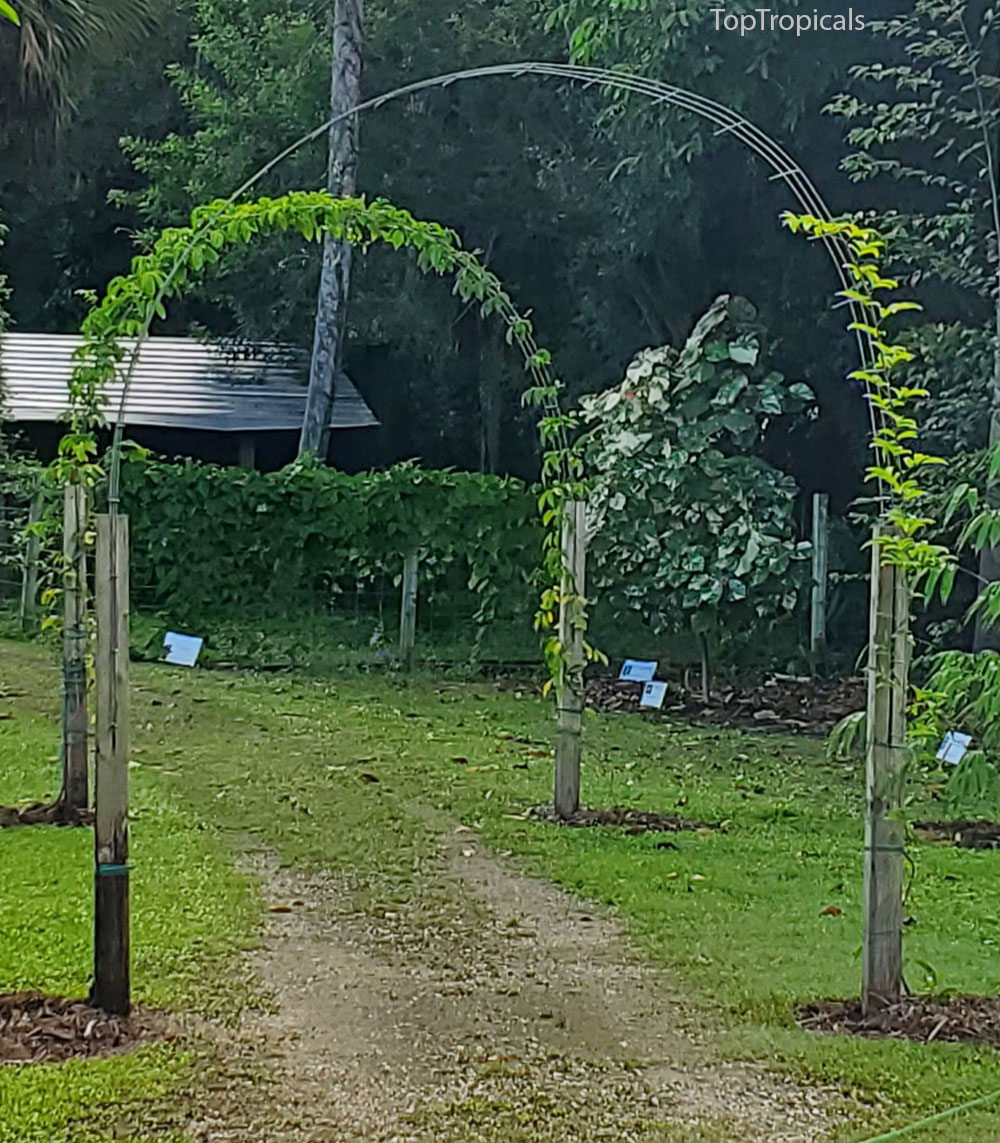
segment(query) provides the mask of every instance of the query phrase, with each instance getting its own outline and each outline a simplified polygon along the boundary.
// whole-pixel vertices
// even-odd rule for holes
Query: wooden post
[[[36,613],[40,548],[40,537],[32,529],[41,520],[42,504],[42,491],[36,491],[32,496],[29,507],[28,525],[22,581],[22,587],[19,611],[19,622],[22,630],[26,630],[33,625]]]
[[[814,493],[813,498],[812,535],[812,577],[810,647],[814,670],[821,660],[826,646],[826,627],[828,574],[829,498],[827,493]]]
[[[403,574],[401,598],[400,635],[399,637],[400,656],[406,670],[412,669],[415,649],[417,602],[418,590],[419,557],[415,552],[405,557]]]
[[[130,1008],[128,840],[127,815],[128,791],[128,764],[130,740],[128,675],[129,573],[128,518],[116,515],[98,516],[95,580],[97,643],[95,658],[96,689],[95,848],[94,980],[90,1001],[111,1014],[126,1014]]]
[[[879,545],[873,545],[870,609],[870,634],[868,668],[865,849],[864,854],[864,917],[862,1007],[865,1013],[898,1001],[902,990],[903,876],[905,832],[902,822],[891,816],[903,803],[906,726],[906,700],[909,651],[909,613],[907,588],[903,571],[882,561]]]
[[[563,603],[560,608],[559,639],[564,649],[565,657],[557,692],[558,708],[554,803],[556,813],[563,818],[571,817],[580,807],[581,736],[584,702],[583,681],[584,653],[583,649],[584,631],[574,620],[572,608]],[[564,575],[563,594],[583,596],[585,592],[586,536],[586,504],[580,501],[567,502],[562,543],[563,565],[568,574]]]
[[[238,463],[240,467],[252,470],[256,468],[256,436],[252,433],[241,433],[238,439]]]
[[[87,588],[87,564],[85,534],[87,523],[87,495],[83,485],[67,485],[64,494],[63,550],[64,564],[63,685],[62,754],[62,803],[69,811],[84,811],[88,804],[88,726],[86,660],[88,643],[86,594]]]

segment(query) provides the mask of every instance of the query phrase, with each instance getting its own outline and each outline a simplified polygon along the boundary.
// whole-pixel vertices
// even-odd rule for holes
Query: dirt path
[[[804,1089],[750,1066],[711,1064],[656,971],[635,956],[617,926],[552,886],[513,874],[467,831],[457,831],[451,845],[440,893],[376,918],[343,912],[344,893],[337,878],[302,878],[263,853],[253,860],[269,902],[288,904],[290,912],[270,912],[264,948],[254,956],[253,970],[274,1002],[272,1011],[248,1017],[226,1049],[231,1060],[254,1061],[262,1052],[274,1058],[276,1080],[263,1087],[256,1072],[238,1064],[216,1106],[191,1131],[203,1143],[343,1143],[355,1139],[375,1143],[581,1143],[607,1139],[622,1143],[709,1143],[752,1138],[759,1143],[819,1143],[830,1127],[828,1113],[849,1114],[849,1104],[834,1092]]]

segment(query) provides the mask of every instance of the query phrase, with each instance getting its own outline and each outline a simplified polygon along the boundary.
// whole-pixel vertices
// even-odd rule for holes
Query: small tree
[[[644,350],[630,365],[622,384],[583,401],[583,419],[591,427],[588,439],[589,467],[596,477],[593,505],[595,587],[604,591],[616,614],[638,612],[657,635],[692,630],[700,645],[703,696],[708,700],[710,648],[724,631],[789,614],[797,604],[799,590],[808,577],[809,543],[796,540],[792,519],[795,482],[751,453],[773,418],[803,409],[813,396],[806,384],[791,384],[763,363],[764,334],[748,301],[722,295],[701,318],[681,351],[668,347]]]

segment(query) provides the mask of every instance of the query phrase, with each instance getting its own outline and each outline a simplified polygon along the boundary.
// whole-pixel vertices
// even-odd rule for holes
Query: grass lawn
[[[360,907],[382,910],[434,879],[442,823],[462,821],[522,869],[557,881],[574,893],[613,905],[647,954],[668,966],[699,1024],[714,1029],[719,1054],[761,1059],[779,1071],[840,1086],[870,1104],[872,1134],[1000,1088],[1000,1057],[991,1051],[941,1044],[922,1046],[817,1036],[795,1028],[790,1014],[796,1001],[857,993],[859,977],[861,776],[856,767],[827,762],[818,742],[693,728],[629,714],[588,719],[583,793],[588,804],[628,804],[726,824],[721,832],[677,835],[676,849],[659,847],[663,836],[562,829],[525,820],[524,810],[550,797],[552,712],[533,690],[502,691],[491,685],[351,674],[319,681],[134,666],[133,854],[134,974],[138,998],[153,1004],[209,1010],[241,1002],[224,968],[228,954],[252,937],[259,906],[227,857],[256,837],[297,867],[350,870]],[[89,833],[15,829],[0,833],[1,986],[82,994],[89,964]],[[52,1069],[0,1069],[0,1141],[101,1138],[98,1128],[134,1120],[133,1140],[170,1138],[162,1107],[197,1082],[195,1067],[179,1050],[161,1047],[128,1058]],[[1000,854],[916,846],[905,951],[911,987],[1000,992],[1000,919],[996,893]],[[16,802],[53,792],[58,678],[41,648],[1,643],[0,687],[37,696],[13,698],[14,719],[0,722],[0,802]],[[911,1136],[941,1143],[994,1143],[1000,1136],[999,1104]],[[856,1125],[830,1135],[839,1143],[859,1140]],[[66,1128],[85,1113],[92,1127]]]

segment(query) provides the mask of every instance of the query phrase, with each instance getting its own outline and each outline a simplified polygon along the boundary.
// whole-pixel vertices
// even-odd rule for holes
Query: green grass
[[[644,951],[664,965],[689,1000],[692,1020],[713,1029],[720,1054],[763,1061],[776,1070],[851,1091],[868,1110],[872,1134],[1000,1088],[1000,1058],[992,1051],[942,1044],[925,1046],[808,1035],[792,1021],[794,1004],[813,998],[856,994],[859,980],[861,775],[857,767],[828,762],[815,741],[690,728],[629,714],[588,720],[584,789],[589,804],[625,803],[725,824],[720,831],[668,837],[558,828],[524,820],[525,809],[550,798],[551,709],[527,686],[521,693],[484,684],[347,675],[325,680],[243,676],[136,665],[133,674],[138,819],[134,828],[137,986],[165,1004],[198,1000],[194,966],[223,957],[249,930],[253,909],[220,904],[248,899],[221,856],[221,844],[274,846],[287,864],[349,872],[359,905],[375,910],[434,886],[442,831],[459,819],[524,870],[554,880],[576,894],[614,906]],[[996,892],[1000,855],[917,845],[905,948],[911,987],[924,988],[922,961],[932,967],[938,987],[980,993],[1000,991],[1000,928]],[[58,990],[79,981],[87,950],[87,904],[52,915],[24,904],[29,884],[77,901],[88,877],[80,835],[19,831],[0,836],[0,872],[20,885],[0,906],[0,925],[31,925],[17,952],[0,947],[3,977]],[[54,724],[38,713],[27,720],[37,737],[23,748],[6,745],[11,723],[0,723],[0,801],[23,795],[33,758],[53,753]],[[911,1137],[936,1143],[994,1143],[1000,1136],[1000,1105]],[[38,650],[1,645],[0,682],[12,683],[38,670]],[[867,1136],[856,1124],[832,1128],[831,1141],[853,1143]],[[19,712],[15,743],[30,731]],[[204,943],[192,952],[193,931]],[[820,915],[833,904],[842,915]]]
[[[244,982],[225,971],[231,953],[251,943],[261,908],[247,880],[236,874],[229,856],[153,772],[132,771],[131,798],[133,997],[138,1003],[152,1007],[232,1015],[247,998]],[[91,962],[93,844],[90,830],[34,828],[0,830],[0,934],[0,991],[35,990],[71,997],[86,996]],[[165,1118],[192,1083],[192,1060],[185,1050],[156,1045],[132,1056],[38,1068],[0,1068],[0,1143],[104,1139],[109,1129],[134,1139],[169,1138],[158,1126],[154,1133],[125,1131],[134,1120],[149,1124]],[[57,792],[58,725],[52,710],[58,706],[58,676],[26,648],[4,645],[0,651],[0,689],[17,692],[11,719],[0,722],[0,804],[47,799]]]

